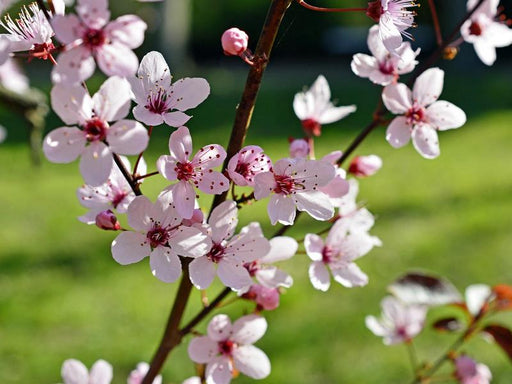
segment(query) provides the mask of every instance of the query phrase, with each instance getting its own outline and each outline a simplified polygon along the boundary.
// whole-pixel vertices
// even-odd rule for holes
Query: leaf
[[[441,305],[451,303],[462,302],[461,296],[457,289],[446,279],[425,274],[418,272],[413,272],[405,275],[399,278],[387,288],[396,297],[407,304],[420,304],[432,306]]]
[[[508,285],[504,284],[493,286],[492,290],[495,295],[496,305],[498,310],[512,310],[512,287]]]
[[[457,318],[453,317],[448,317],[446,318],[440,319],[433,323],[432,327],[438,331],[443,332],[454,332],[459,330],[463,328],[461,323]]]
[[[493,337],[495,341],[503,350],[508,356],[512,361],[512,331],[505,327],[500,325],[492,324],[493,325],[488,325],[482,330],[489,334]]]

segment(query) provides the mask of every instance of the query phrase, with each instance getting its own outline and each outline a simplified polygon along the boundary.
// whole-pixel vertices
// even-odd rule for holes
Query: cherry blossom
[[[307,91],[298,93],[294,96],[293,106],[296,116],[301,120],[305,133],[309,136],[319,136],[321,133],[321,125],[335,122],[343,118],[357,109],[355,105],[335,107],[330,100],[331,96],[330,88],[324,76],[320,75],[313,84]]]
[[[373,316],[366,316],[366,326],[377,336],[383,337],[384,344],[389,345],[407,342],[413,339],[416,335],[420,333],[423,328],[427,312],[427,307],[422,305],[407,305],[392,296],[388,296],[383,299],[381,303],[382,311],[382,316],[380,321]]]
[[[221,38],[221,42],[224,54],[229,55],[239,56],[247,49],[249,36],[245,32],[237,28],[234,27],[227,30],[222,34]]]
[[[91,98],[87,91],[81,85],[66,85],[58,84],[54,86],[51,92],[51,100],[52,108],[66,124],[76,124],[81,127],[61,127],[50,132],[44,140],[43,149],[46,156],[50,161],[58,163],[70,163],[80,156],[80,170],[86,184],[98,186],[104,183],[108,178],[114,163],[112,153],[135,155],[143,151],[146,147],[149,139],[146,129],[137,121],[122,119],[128,114],[130,105],[129,92],[129,85],[125,80],[118,77],[111,77],[104,82],[97,93]],[[113,125],[108,124],[115,121]]]
[[[267,322],[263,317],[256,315],[248,315],[240,318],[232,324],[227,315],[221,314],[214,317],[209,324],[207,330],[207,335],[193,338],[188,347],[189,356],[195,362],[206,365],[205,375],[207,384],[229,384],[235,371],[240,372],[254,379],[263,379],[269,375],[271,368],[269,359],[263,351],[251,345],[263,336],[267,328]]]
[[[367,156],[358,156],[354,158],[351,162],[349,166],[348,173],[349,173],[357,177],[367,177],[375,174],[382,166],[382,160],[379,156],[375,155],[371,155]]]
[[[349,192],[349,184],[346,178],[346,171],[337,165],[337,161],[342,155],[342,151],[334,151],[322,157],[322,161],[328,162],[335,167],[335,177],[326,185],[319,188],[319,190],[328,196],[330,200],[334,207],[339,206],[342,202],[343,197]]]
[[[210,239],[198,229],[180,225],[182,220],[168,195],[160,195],[154,205],[146,196],[139,196],[134,199],[129,206],[127,212],[128,224],[138,232],[126,231],[119,234],[113,242],[111,249],[113,257],[117,262],[123,265],[139,262],[148,255],[150,256],[150,265],[152,274],[162,281],[170,283],[178,279],[181,274],[181,262],[177,255],[194,258],[204,255],[211,246]]]
[[[415,12],[407,9],[418,5],[414,1],[408,0],[376,0],[368,3],[367,15],[375,21],[379,23],[378,26],[379,37],[387,50],[393,55],[399,55],[396,51],[401,45],[403,40],[402,36],[413,38],[406,30],[415,25],[414,20]]]
[[[492,378],[492,374],[489,368],[484,364],[478,363],[469,357],[465,355],[461,355],[454,360],[455,368],[455,376],[461,384],[489,384]]]
[[[291,159],[292,158],[307,158],[309,155],[310,151],[310,147],[308,141],[305,139],[293,139],[295,140],[291,140],[289,150]]]
[[[305,211],[317,220],[328,220],[334,215],[334,208],[327,195],[319,191],[320,187],[327,185],[335,176],[335,170],[334,166],[324,161],[308,160],[299,158],[293,159],[284,158],[278,161],[274,166],[272,172],[266,172],[256,175],[254,195],[257,201],[271,195],[267,210],[272,224],[280,223],[286,225],[292,225],[296,215],[296,210]]]
[[[96,61],[102,72],[109,76],[134,76],[138,66],[138,58],[132,50],[140,46],[144,39],[144,33],[147,27],[146,23],[136,15],[123,15],[110,22],[110,12],[108,8],[108,0],[78,0],[75,8],[78,15],[58,15],[53,18],[52,23],[56,37],[66,48],[59,56],[55,67],[52,72],[52,80],[56,83],[77,83],[87,79],[94,73]]]
[[[145,55],[142,60],[136,78],[128,77],[137,105],[133,110],[134,118],[148,125],[155,126],[165,123],[172,127],[181,127],[192,117],[182,112],[196,107],[208,97],[210,90],[208,82],[202,78],[186,78],[178,80],[171,85],[172,77],[168,65],[160,52],[152,51]]]
[[[223,284],[235,290],[239,290],[252,285],[252,279],[245,265],[263,257],[269,253],[270,249],[269,241],[265,239],[258,223],[252,223],[242,228],[238,235],[233,236],[238,222],[236,203],[232,201],[225,201],[214,209],[211,214],[206,229],[212,240],[212,247],[201,256],[192,261],[189,266],[190,278],[193,284],[199,289],[205,289],[211,284],[216,274],[218,275]]]
[[[113,377],[113,372],[112,367],[108,362],[101,360],[96,361],[89,372],[83,363],[74,359],[68,359],[62,364],[61,374],[64,384],[110,384]]]
[[[460,108],[446,101],[437,100],[443,89],[444,71],[438,68],[430,68],[416,79],[412,92],[405,84],[399,83],[386,86],[383,91],[382,98],[385,105],[392,113],[403,115],[393,119],[387,129],[386,139],[393,147],[398,148],[407,144],[412,137],[414,147],[422,156],[428,159],[432,159],[439,156],[440,152],[437,132],[460,127],[466,122],[466,115]]]
[[[231,179],[236,185],[243,186],[254,186],[254,176],[259,173],[267,172],[271,169],[272,165],[270,158],[264,154],[262,147],[251,145],[243,148],[228,161],[227,171]]]
[[[257,281],[263,286],[270,288],[282,287],[287,288],[291,287],[293,283],[292,277],[287,273],[281,270],[272,264],[289,259],[294,256],[298,248],[298,244],[293,238],[284,236],[279,236],[271,239],[270,241],[270,250],[266,255],[247,264],[245,266],[251,276],[256,278]]]
[[[220,145],[212,144],[202,147],[194,156],[191,161],[189,158],[192,152],[192,140],[189,130],[184,126],[179,128],[170,135],[169,144],[170,155],[161,155],[157,162],[157,169],[165,178],[171,181],[177,180],[178,183],[171,185],[167,190],[172,196],[178,212],[183,218],[187,219],[191,218],[193,213],[196,193],[194,187],[196,187],[203,192],[209,194],[219,194],[229,189],[229,181],[224,175],[217,171],[213,171],[213,168],[221,165],[226,157],[226,152]]]
[[[120,230],[121,228],[120,224],[115,215],[111,210],[106,210],[98,213],[95,218],[95,222],[96,226],[104,230]]]
[[[330,276],[329,271],[337,282],[348,288],[364,286],[368,283],[368,278],[353,261],[365,255],[376,245],[380,245],[380,239],[369,235],[365,232],[349,232],[347,223],[345,223],[345,219],[341,217],[332,227],[325,241],[319,236],[315,234],[307,234],[304,241],[304,245],[307,253],[313,262],[309,266],[309,276],[312,284],[317,290],[326,291],[330,288]]]
[[[77,189],[77,196],[81,205],[90,209],[86,214],[79,217],[79,220],[87,224],[94,224],[98,213],[102,211],[113,209],[120,213],[125,213],[130,203],[135,197],[135,195],[131,187],[117,165],[113,164],[109,177],[105,183],[99,186],[92,186],[85,184]],[[138,169],[140,172],[145,173],[147,167],[143,157],[139,162]],[[121,156],[122,161],[126,168],[130,170],[130,163],[126,157]]]
[[[353,56],[351,64],[351,69],[357,76],[370,79],[373,83],[385,86],[396,81],[400,75],[408,73],[412,71],[418,62],[414,59],[420,54],[420,49],[413,51],[409,42],[402,43],[396,50],[396,55],[391,55],[382,42],[379,36],[379,26],[374,26],[370,28],[367,42],[370,51],[373,56],[359,53]]]
[[[52,39],[54,32],[52,27],[45,16],[43,12],[35,2],[22,7],[17,19],[13,20],[10,15],[5,16],[5,22],[0,20],[0,25],[9,33],[5,34],[0,34],[0,40],[7,43],[0,51],[0,64],[6,61],[10,52],[29,51],[29,56],[47,59],[51,53],[55,48]],[[56,9],[63,14],[64,10],[64,3],[60,1],[55,1]]]
[[[258,284],[253,284],[249,289],[249,290],[241,295],[242,298],[253,301],[257,304],[257,310],[272,310],[276,309],[279,305],[280,293],[278,288],[269,288],[265,286]]]
[[[490,66],[496,61],[496,48],[505,47],[512,44],[512,29],[508,28],[507,23],[498,18],[498,14],[499,0],[486,0],[461,27],[461,35],[466,42],[473,44],[476,54],[483,63]],[[467,4],[468,11],[472,9],[477,5],[477,1],[473,0],[469,0]]]
[[[142,382],[149,369],[150,365],[145,362],[142,362],[138,363],[135,370],[131,371],[131,372],[127,380],[127,384],[142,384]],[[162,377],[163,376],[159,375],[153,380],[152,384],[161,384],[162,382]]]

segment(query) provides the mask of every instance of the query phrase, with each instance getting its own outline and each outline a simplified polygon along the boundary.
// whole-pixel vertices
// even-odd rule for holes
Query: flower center
[[[244,264],[244,266],[247,270],[252,278],[253,277],[254,277],[256,273],[260,268],[259,267],[259,263],[256,261],[255,261],[248,263]]]
[[[84,44],[91,50],[99,47],[105,44],[106,38],[105,33],[100,29],[101,30],[95,29],[87,29],[84,34],[83,37]]]
[[[97,118],[92,119],[87,121],[83,129],[86,134],[86,139],[90,142],[96,141],[100,141],[105,140],[108,127],[104,121]]]
[[[253,173],[250,169],[250,167],[249,163],[245,163],[239,162],[237,165],[235,169],[235,172],[241,175],[246,179],[253,175]]]
[[[376,22],[379,22],[381,16],[384,12],[382,6],[381,0],[375,0],[377,1],[370,2],[368,3],[368,7],[366,13],[366,15],[372,19]]]
[[[169,236],[169,232],[165,229],[159,225],[155,225],[151,230],[147,232],[147,239],[149,240],[151,248],[155,248],[159,246],[163,246],[167,245],[167,243]]]
[[[55,48],[54,44],[50,42],[51,43],[35,44],[34,44],[32,49],[29,52],[30,57],[33,57],[41,59],[46,60],[50,57],[52,52],[56,49]]]
[[[379,62],[379,70],[384,74],[389,75],[393,75],[395,72],[395,67],[392,60],[390,59],[389,54],[383,62]]]
[[[304,130],[307,135],[309,136],[313,135],[314,136],[320,136],[321,132],[321,124],[316,121],[317,120],[311,119],[306,119],[301,121]]]
[[[147,99],[148,103],[144,107],[153,113],[160,114],[166,113],[169,109],[167,98],[167,92],[160,87],[156,93],[151,92]]]
[[[425,109],[422,107],[415,104],[414,103],[413,107],[408,110],[405,115],[407,119],[407,123],[411,125],[422,123],[426,121],[426,116]]]
[[[323,263],[328,264],[332,262],[335,255],[335,251],[328,247],[324,247],[322,250],[322,261]]]
[[[178,162],[176,165],[175,169],[174,169],[177,174],[177,179],[180,180],[186,181],[190,179],[194,176],[194,167],[191,162],[182,163]]]
[[[471,35],[479,36],[481,35],[483,31],[481,26],[478,22],[474,21],[473,21],[469,28],[469,31]]]
[[[231,356],[234,348],[235,347],[235,343],[233,341],[229,340],[225,340],[218,343],[218,345],[219,353],[225,356]]]
[[[276,186],[274,189],[274,192],[280,194],[288,195],[292,193],[294,189],[295,183],[293,179],[289,176],[285,175],[274,175]]]
[[[225,247],[220,244],[214,243],[211,249],[207,255],[206,255],[209,260],[215,263],[217,263],[221,261],[224,256],[225,252]]]

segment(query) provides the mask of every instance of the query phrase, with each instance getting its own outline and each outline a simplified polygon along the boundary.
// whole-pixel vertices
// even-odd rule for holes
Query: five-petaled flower
[[[392,120],[386,131],[386,139],[393,147],[398,148],[407,144],[412,137],[414,148],[424,157],[430,159],[439,156],[440,152],[437,132],[460,127],[466,122],[466,115],[460,108],[449,102],[438,100],[443,88],[444,72],[438,68],[431,68],[419,76],[416,80],[412,92],[404,83],[392,84],[385,87],[382,94],[383,103],[393,113],[402,115]]]
[[[235,370],[241,372],[254,379],[263,379],[269,375],[271,368],[269,359],[263,351],[251,345],[263,336],[267,328],[267,322],[263,317],[256,315],[248,315],[240,318],[232,324],[228,316],[221,314],[214,317],[209,324],[207,330],[207,335],[193,338],[188,347],[189,356],[194,361],[201,364],[206,364],[205,376],[207,384],[228,384],[231,380]]]

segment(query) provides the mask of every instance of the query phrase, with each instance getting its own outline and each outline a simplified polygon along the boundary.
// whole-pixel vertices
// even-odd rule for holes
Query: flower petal
[[[236,264],[225,260],[222,260],[218,263],[217,274],[219,278],[225,286],[229,287],[235,290],[239,290],[245,287],[249,287],[253,282],[246,268],[241,264]]]
[[[138,122],[133,120],[119,120],[109,128],[107,135],[107,141],[112,152],[127,155],[136,155],[144,151],[148,145],[149,139],[148,133],[144,126]]]
[[[344,268],[331,268],[334,280],[344,286],[348,288],[365,286],[368,282],[368,276],[354,263],[350,263]]]
[[[291,197],[275,194],[271,196],[267,209],[272,225],[275,225],[278,221],[284,225],[293,225],[294,219],[295,221],[296,212],[294,200],[293,201]]]
[[[214,278],[216,273],[215,264],[208,259],[209,258],[205,257],[199,257],[193,260],[189,265],[189,269],[190,279],[196,288],[200,289],[204,289],[208,288],[211,284]]]
[[[61,374],[64,384],[89,384],[89,376],[88,371],[84,364],[79,361],[75,359],[68,359],[62,364]]]
[[[108,9],[108,0],[78,0],[77,4],[75,8],[77,13],[82,21],[90,28],[95,29],[101,29],[109,21],[110,17],[110,13]]]
[[[104,28],[105,33],[109,36],[110,40],[118,42],[132,49],[139,47],[142,43],[144,39],[144,33],[147,28],[147,24],[139,17],[135,15],[130,14],[128,15],[123,15],[112,21]]]
[[[89,383],[94,384],[110,384],[113,378],[113,371],[112,367],[109,363],[104,360],[97,360],[91,368],[89,378]]]
[[[63,121],[67,124],[83,124],[93,116],[93,102],[87,91],[82,86],[76,85],[71,85],[73,86],[57,84],[51,89],[51,102],[52,108]]]
[[[298,248],[298,244],[296,240],[290,237],[284,236],[279,236],[273,238],[269,240],[271,248],[269,252],[262,259],[261,257],[261,262],[266,264],[281,261],[287,260],[294,256]]]
[[[117,76],[112,76],[103,83],[98,91],[92,98],[95,115],[102,120],[110,122],[120,120],[128,115],[131,103],[130,94],[130,85],[126,80]]]
[[[322,252],[324,248],[324,243],[323,239],[319,236],[315,234],[306,234],[304,241],[304,246],[307,254],[311,260],[316,261],[321,261],[323,257]],[[333,231],[333,229],[330,230]]]
[[[146,236],[139,233],[128,231],[120,233],[112,243],[111,250],[113,258],[121,265],[125,265],[139,262],[144,258],[150,254],[151,250],[150,246],[147,242]]]
[[[299,211],[305,211],[311,216],[317,220],[323,221],[328,220],[333,217],[334,213],[334,207],[327,195],[319,191],[310,191],[312,192],[298,193],[292,196],[294,200]]]
[[[330,285],[330,276],[327,268],[323,262],[319,261],[315,261],[310,264],[309,271],[309,277],[312,284],[314,288],[325,292],[329,289]]]
[[[181,256],[195,258],[203,256],[208,252],[211,247],[211,239],[198,229],[184,226],[180,226],[177,230],[172,233],[168,243],[174,251]]]
[[[399,148],[405,145],[410,141],[411,135],[411,125],[408,124],[405,116],[399,116],[394,118],[388,127],[386,133],[386,140],[395,148]]]
[[[207,81],[202,78],[183,78],[172,84],[170,93],[171,97],[170,105],[175,109],[181,111],[185,111],[189,109],[194,108],[204,101],[208,96],[210,92],[210,87]]]
[[[86,184],[93,186],[98,186],[107,181],[113,165],[113,159],[112,154],[108,146],[107,146],[102,142],[93,142],[83,150],[79,165],[81,174],[83,177]]]
[[[167,125],[168,125],[172,127],[179,127],[185,124],[190,120],[191,116],[188,115],[180,111],[173,111],[175,112],[170,112],[162,114],[163,120]]]
[[[229,384],[232,378],[233,370],[230,361],[227,357],[221,356],[212,359],[207,365],[205,375],[207,384]]]
[[[159,246],[153,250],[150,255],[150,267],[153,275],[163,282],[167,283],[171,283],[177,280],[181,275],[181,263],[179,258],[174,251],[165,247]]]
[[[188,347],[188,353],[191,360],[197,363],[203,364],[211,361],[218,353],[218,343],[206,336],[200,336],[192,339]]]
[[[436,129],[441,131],[451,129],[458,128],[465,124],[466,120],[466,115],[463,110],[449,102],[445,101],[437,101],[431,105],[426,109],[428,122],[436,128]]]
[[[243,345],[235,349],[233,353],[234,363],[235,368],[246,375],[254,379],[262,379],[266,377],[270,374],[271,370],[270,362],[266,354],[258,348],[251,345]]]
[[[89,50],[83,46],[79,46],[60,54],[57,60],[57,64],[53,67],[51,75],[52,81],[54,83],[71,84],[76,84],[91,77],[96,67],[94,58]]]
[[[416,80],[412,92],[413,100],[417,102],[421,106],[428,106],[437,100],[442,92],[444,80],[444,71],[438,68],[430,68],[421,74]]]
[[[208,221],[212,231],[212,241],[215,243],[220,243],[224,240],[229,239],[233,236],[238,222],[238,210],[235,202],[228,200],[217,206],[212,212]]]
[[[110,44],[105,44],[97,49],[96,58],[99,68],[108,76],[112,76],[117,75],[123,77],[130,77],[135,75],[139,64],[138,59],[134,52],[131,49],[124,45],[119,43],[114,42]]]
[[[382,93],[382,99],[385,105],[388,110],[395,114],[403,114],[407,112],[412,106],[412,95],[410,90],[405,84],[401,83],[391,84],[385,87]]]
[[[230,318],[224,314],[220,314],[215,316],[214,316],[208,325],[207,329],[208,337],[213,340],[218,342],[219,341],[223,341],[227,339],[231,336],[232,330],[232,326]]]
[[[43,151],[48,160],[55,163],[68,163],[77,159],[84,150],[86,142],[85,136],[82,131],[75,127],[70,128],[66,127],[61,127],[50,132],[45,138],[43,144]]]
[[[412,133],[412,138],[413,144],[415,148],[424,158],[431,159],[435,158],[439,156],[440,152],[438,137],[436,130],[429,125],[423,125],[419,126],[416,126]]]
[[[267,322],[264,317],[257,315],[254,314],[250,315],[244,316],[235,321],[232,328],[232,334],[231,339],[239,344],[253,344],[262,337],[265,333],[267,329]]]

